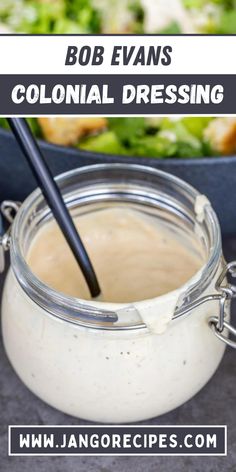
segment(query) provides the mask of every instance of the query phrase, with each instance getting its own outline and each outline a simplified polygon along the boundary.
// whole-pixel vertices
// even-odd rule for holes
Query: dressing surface
[[[176,289],[188,281],[200,268],[203,263],[202,257],[189,249],[174,233],[160,225],[154,217],[142,213],[133,209],[115,207],[81,215],[74,220],[90,257],[95,268],[102,291],[104,301],[122,303],[137,301],[156,297]],[[55,221],[53,220],[44,225],[38,232],[31,245],[28,252],[27,261],[35,275],[45,283],[60,292],[76,297],[88,300],[90,296],[84,279]]]

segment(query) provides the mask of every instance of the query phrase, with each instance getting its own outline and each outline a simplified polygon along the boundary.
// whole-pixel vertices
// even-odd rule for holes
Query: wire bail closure
[[[227,282],[227,285],[222,285],[227,276],[228,272],[232,277],[236,277],[236,261],[232,261],[225,266],[216,284],[216,289],[221,292],[221,296],[219,300],[219,317],[214,316],[209,319],[209,325],[216,336],[222,341],[231,347],[236,349],[236,341],[235,341],[222,333],[226,330],[231,334],[236,337],[236,330],[230,323],[226,321],[225,316],[225,308],[226,304],[232,299],[236,297],[236,286],[233,285]]]
[[[5,269],[5,253],[10,249],[11,233],[11,227],[15,217],[21,205],[21,202],[18,202],[10,200],[4,200],[0,206],[0,210],[2,214],[8,222],[10,225],[5,233],[1,236],[0,237],[0,273],[3,273]]]

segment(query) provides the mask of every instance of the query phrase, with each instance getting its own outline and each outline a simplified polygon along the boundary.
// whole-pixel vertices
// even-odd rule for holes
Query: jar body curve
[[[145,329],[109,331],[89,328],[58,319],[41,308],[24,292],[10,268],[5,284],[2,303],[2,326],[5,349],[12,365],[24,383],[37,395],[47,403],[64,412],[83,419],[105,423],[125,423],[143,420],[163,414],[179,406],[188,400],[202,388],[214,373],[224,353],[225,345],[215,337],[208,324],[209,317],[219,313],[219,301],[213,301],[201,305],[188,314],[171,321],[163,334],[155,334]],[[207,290],[212,291],[215,282],[213,279]]]

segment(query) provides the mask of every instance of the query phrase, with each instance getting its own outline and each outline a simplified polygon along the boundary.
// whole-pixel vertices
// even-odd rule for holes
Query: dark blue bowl
[[[163,159],[117,156],[113,155],[101,154],[84,151],[78,152],[76,149],[53,145],[40,140],[40,145],[48,161],[50,167],[54,175],[56,175],[74,168],[99,163],[129,163],[145,165],[171,173],[179,177],[188,182],[208,197],[218,215],[221,225],[223,235],[236,234],[236,156],[226,157],[220,157],[184,159]],[[24,158],[20,153],[17,145],[11,133],[0,128],[0,201],[7,199],[22,200],[37,186]]]

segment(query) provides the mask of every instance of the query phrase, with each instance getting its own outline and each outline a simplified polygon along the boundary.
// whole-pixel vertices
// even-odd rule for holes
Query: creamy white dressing
[[[176,301],[184,288],[179,286],[185,282],[185,290],[191,287],[193,279],[188,279],[198,270],[201,258],[187,246],[183,235],[177,237],[163,226],[155,224],[152,218],[129,210],[112,209],[80,216],[76,221],[87,248],[91,254],[106,298],[114,301],[103,305],[113,309],[123,317],[130,316],[128,300],[142,299],[153,294],[157,298],[137,301],[133,304],[148,328],[141,329],[105,330],[90,328],[58,319],[36,304],[20,286],[12,270],[8,274],[4,290],[2,306],[2,326],[5,349],[12,364],[19,376],[32,391],[46,402],[67,413],[92,421],[122,423],[137,421],[160,415],[182,404],[194,395],[211,377],[221,360],[225,347],[213,334],[208,325],[209,317],[218,313],[219,306],[217,301],[199,306],[188,315],[171,321]],[[28,261],[33,271],[47,283],[67,293],[88,296],[87,289],[73,262],[63,240],[54,223],[47,223],[37,234],[28,253]],[[215,291],[215,282],[223,267],[219,266],[217,271],[203,294]],[[127,300],[127,305],[113,302],[118,300]],[[93,305],[100,307],[101,303],[93,301]]]
[[[100,284],[104,302],[128,303],[153,298],[168,293],[185,284],[202,266],[203,262],[200,248],[194,247],[195,251],[199,250],[199,254],[184,246],[176,235],[162,225],[158,224],[154,217],[145,215],[138,211],[122,208],[112,208],[81,215],[75,219],[75,224],[78,229],[95,269]],[[39,279],[56,290],[69,295],[87,300],[91,298],[82,274],[55,220],[43,226],[34,239],[28,252],[27,261],[31,269]]]

